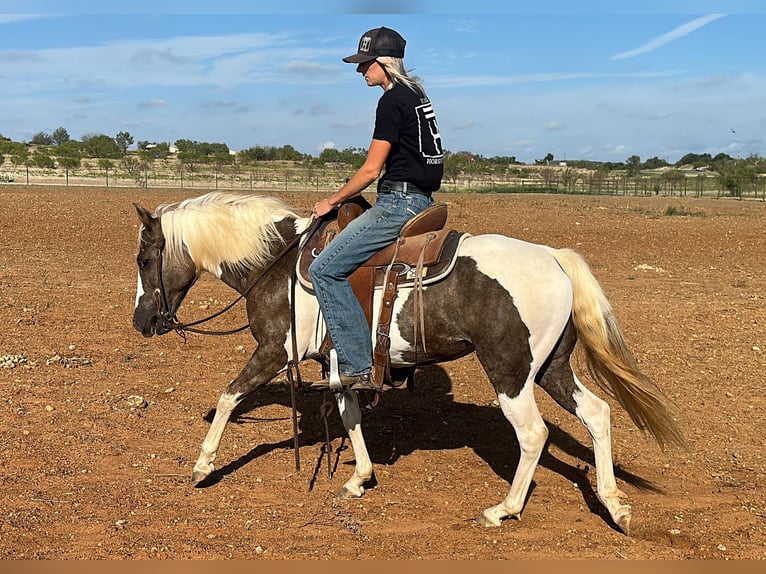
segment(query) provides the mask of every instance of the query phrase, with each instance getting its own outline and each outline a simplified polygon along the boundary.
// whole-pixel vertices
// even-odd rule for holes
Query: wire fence
[[[160,169],[131,173],[118,169],[104,171],[92,166],[76,170],[67,170],[60,168],[47,169],[1,165],[0,170],[0,186],[6,185],[160,189],[225,190],[249,192],[270,191],[298,192],[303,191],[332,192],[344,184],[354,171],[343,167],[321,168],[290,165],[269,165],[231,169],[218,172],[210,170],[187,171]],[[525,177],[508,177],[486,174],[469,174],[443,180],[441,193],[529,193],[615,195],[712,198],[730,197],[766,201],[766,177],[724,179],[713,173],[689,172],[682,177],[666,178],[661,174],[645,174],[635,177],[598,172],[582,172],[573,177],[570,171],[540,169]]]

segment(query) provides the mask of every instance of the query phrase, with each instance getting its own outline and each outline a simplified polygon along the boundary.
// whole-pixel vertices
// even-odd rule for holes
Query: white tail
[[[580,342],[583,346],[589,372],[599,386],[618,401],[639,429],[649,432],[663,449],[670,444],[684,446],[684,439],[666,404],[666,398],[657,385],[641,372],[623,337],[612,308],[601,287],[582,256],[570,249],[559,249],[551,252],[569,278],[573,287],[572,317]]]

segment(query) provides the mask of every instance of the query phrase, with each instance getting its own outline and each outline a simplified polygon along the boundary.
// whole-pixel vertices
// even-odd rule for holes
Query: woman
[[[432,193],[440,188],[443,172],[443,149],[434,111],[418,78],[408,76],[402,61],[406,42],[395,30],[382,27],[367,31],[360,39],[357,53],[342,59],[348,63],[356,63],[368,86],[382,88],[383,94],[378,102],[372,140],[365,162],[339,190],[326,199],[315,204],[313,212],[317,217],[322,217],[336,208],[345,200],[361,192],[379,177],[385,167],[383,177],[378,181],[377,200],[373,207],[351,222],[316,258],[309,270],[318,301],[331,339],[336,350],[341,384],[356,390],[371,390],[372,340],[366,317],[348,281],[348,277],[365,261],[379,250],[395,241],[403,225],[412,217],[433,204]],[[328,386],[330,380],[326,379],[316,386]]]

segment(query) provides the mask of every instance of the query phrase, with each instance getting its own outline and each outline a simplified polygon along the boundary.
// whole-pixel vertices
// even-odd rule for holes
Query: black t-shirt
[[[443,175],[443,151],[441,138],[433,108],[427,96],[419,94],[402,84],[397,84],[382,95],[378,102],[373,139],[387,141],[393,144],[386,161],[384,179],[411,183],[425,191],[433,192],[439,189]]]

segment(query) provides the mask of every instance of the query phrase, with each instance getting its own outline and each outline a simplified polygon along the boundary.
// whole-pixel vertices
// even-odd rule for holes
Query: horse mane
[[[166,240],[166,249],[169,257],[180,256],[185,248],[197,267],[197,272],[204,270],[220,275],[225,265],[233,268],[260,267],[267,265],[273,244],[285,242],[277,229],[276,223],[287,218],[298,218],[298,213],[281,199],[250,195],[245,195],[226,192],[212,192],[175,203],[159,205],[154,214],[161,218],[162,227]]]

